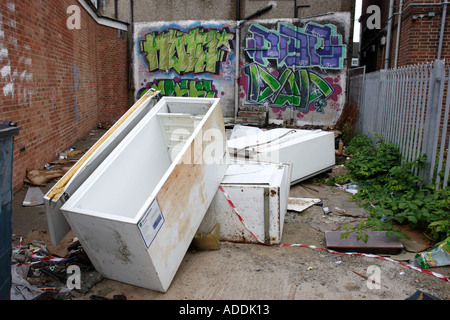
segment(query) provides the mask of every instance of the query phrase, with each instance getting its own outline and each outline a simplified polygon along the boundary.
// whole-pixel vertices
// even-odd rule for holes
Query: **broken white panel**
[[[198,228],[222,180],[228,165],[225,129],[220,99],[198,98],[163,97],[102,162],[96,169],[79,187],[61,208],[63,213],[95,267],[104,277],[141,287],[162,292],[167,291]],[[161,118],[171,114],[178,115],[183,113],[187,115],[184,119],[198,117],[201,121],[195,123],[192,133],[180,141],[175,153],[168,141],[172,141],[171,136],[177,130],[176,126],[167,131]],[[210,154],[214,154],[216,158],[210,159]]]
[[[334,133],[320,130],[303,130],[282,128],[272,129],[273,130],[262,131],[257,134],[249,136],[245,136],[227,141],[229,152],[231,157],[239,160],[275,163],[292,163],[292,168],[291,185],[333,168],[335,164],[334,137]]]
[[[279,244],[281,241],[285,216],[287,208],[290,186],[290,164],[254,163],[252,164],[230,164],[221,185],[230,197],[238,212],[250,230],[247,230],[240,220],[220,189],[217,192],[199,228],[202,233],[209,233],[218,222],[220,225],[220,240],[225,241],[255,243],[259,242],[251,233],[255,234],[260,240],[273,244]]]
[[[41,187],[32,186],[28,188],[28,189],[23,202],[22,205],[27,207],[36,206],[44,204],[43,197],[44,199],[44,195],[40,188]]]
[[[316,204],[321,202],[321,200],[316,198],[305,198],[289,197],[288,202],[287,210],[289,211],[302,212],[312,206]]]
[[[234,139],[242,137],[246,137],[260,134],[260,133],[264,131],[259,128],[250,126],[238,125],[234,125],[234,126],[229,139]]]

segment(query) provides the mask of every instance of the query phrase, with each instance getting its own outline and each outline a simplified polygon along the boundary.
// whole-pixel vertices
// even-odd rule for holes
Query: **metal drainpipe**
[[[234,119],[236,124],[239,105],[239,86],[238,82],[239,78],[239,56],[240,28],[240,0],[236,0],[236,43],[235,48],[236,52],[235,59],[235,114]]]
[[[134,40],[134,34],[133,36],[134,30],[134,25],[133,27],[134,17],[134,5],[133,0],[130,0],[130,38],[132,51],[130,55],[129,77],[128,82],[128,88],[130,91],[132,87],[131,82],[132,84],[132,78],[133,60]],[[133,95],[134,97],[134,93],[133,91]]]
[[[442,16],[440,34],[438,47],[437,60],[440,60],[441,58],[442,49],[444,32],[445,30],[445,23],[447,12],[447,2],[444,0],[443,3]]]
[[[401,30],[402,16],[403,0],[400,0],[398,17],[397,30],[396,46],[395,53],[394,68],[397,68],[398,58],[399,50],[399,46],[400,34]]]
[[[385,62],[384,69],[388,69],[389,67],[389,60],[390,46],[392,30],[392,23],[394,4],[394,0],[390,0],[389,15],[388,14],[389,19],[388,26],[386,43],[385,56]]]
[[[235,48],[236,52],[235,60],[236,58],[235,67],[235,118],[235,124],[237,120],[238,111],[239,107],[239,85],[238,81],[240,77],[239,70],[239,54],[240,48],[239,44],[240,38],[240,22],[239,19],[236,23],[236,44]]]

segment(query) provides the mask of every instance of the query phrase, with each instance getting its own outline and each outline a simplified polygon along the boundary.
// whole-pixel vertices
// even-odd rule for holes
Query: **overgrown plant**
[[[348,170],[347,175],[335,178],[334,182],[344,183],[343,179],[360,184],[358,192],[353,196],[354,200],[361,202],[363,207],[370,211],[370,215],[367,220],[355,226],[348,226],[342,237],[346,238],[350,232],[356,232],[358,238],[367,241],[366,230],[382,230],[387,231],[388,238],[394,234],[399,237],[406,236],[394,225],[408,223],[414,228],[423,231],[435,241],[440,241],[450,236],[450,188],[438,189],[432,184],[424,185],[421,177],[415,174],[416,170],[422,168],[426,162],[426,157],[422,156],[410,162],[403,161],[397,145],[384,141],[383,137],[378,136],[375,144],[367,136],[358,134],[351,141],[346,150],[346,154],[351,154],[351,159],[347,161],[345,165]]]

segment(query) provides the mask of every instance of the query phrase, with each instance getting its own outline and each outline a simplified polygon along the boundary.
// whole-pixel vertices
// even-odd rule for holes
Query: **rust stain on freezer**
[[[162,258],[168,264],[170,252],[164,248],[176,246],[178,242],[182,242],[188,246],[193,239],[203,217],[202,215],[207,209],[215,191],[209,189],[204,185],[208,180],[206,173],[208,164],[204,161],[203,156],[205,149],[210,143],[203,141],[203,133],[210,128],[220,129],[224,138],[226,137],[223,125],[223,119],[221,110],[219,105],[203,125],[202,128],[192,142],[156,196],[165,218],[165,224],[161,227],[170,230],[176,231],[176,235],[170,240],[173,243],[161,243],[157,240],[154,244],[163,253]],[[221,154],[226,150],[226,145],[224,142]]]

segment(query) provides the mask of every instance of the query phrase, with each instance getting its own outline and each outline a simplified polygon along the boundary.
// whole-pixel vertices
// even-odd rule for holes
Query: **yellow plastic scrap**
[[[220,224],[217,223],[210,233],[208,235],[204,236],[202,235],[201,231],[197,231],[197,232],[193,239],[192,244],[197,250],[216,250],[220,249]]]

